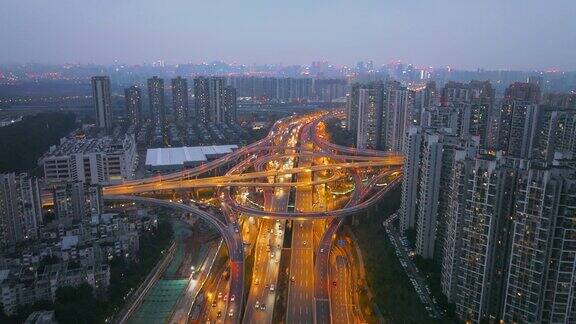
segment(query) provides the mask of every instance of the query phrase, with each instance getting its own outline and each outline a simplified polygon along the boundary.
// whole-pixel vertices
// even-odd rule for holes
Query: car
[[[266,306],[265,303],[261,303],[260,308],[260,310],[264,310],[262,311],[266,310]]]
[[[259,280],[258,277],[255,281],[255,285],[259,285]]]
[[[275,285],[273,284],[271,284],[269,289],[271,290],[269,291],[274,291],[275,289]]]
[[[216,307],[217,305],[216,301],[215,299],[212,303],[212,307]]]
[[[266,285],[265,283],[265,287],[267,290],[270,286],[271,285],[267,283]]]
[[[223,300],[226,301],[228,300],[228,295],[226,295],[228,294],[224,295]]]
[[[223,295],[222,296],[222,292],[219,292],[218,295],[218,299],[221,299]]]
[[[217,313],[217,318],[221,318],[221,313],[222,313],[220,309]]]
[[[291,282],[295,282],[295,278],[293,275],[290,279]]]
[[[228,313],[228,315],[229,317],[233,317],[234,313],[233,309],[230,309]]]
[[[233,294],[230,298],[230,302],[234,302],[235,300],[235,295]]]
[[[256,309],[259,309],[260,308],[260,304],[259,301],[256,301],[255,306]]]
[[[320,253],[324,253],[324,248],[321,248],[320,251]]]
[[[271,254],[271,258],[274,258],[275,255],[273,251]]]

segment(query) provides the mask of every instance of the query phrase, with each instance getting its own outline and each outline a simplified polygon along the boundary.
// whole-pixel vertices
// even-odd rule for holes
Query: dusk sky
[[[359,0],[292,0],[288,1],[236,0],[2,0],[0,15],[0,63],[21,62],[54,63],[112,63],[115,59],[122,63],[137,64],[162,59],[169,63],[200,62],[217,60],[247,64],[261,63],[308,64],[312,61],[325,60],[335,64],[353,64],[360,60],[382,64],[396,59],[422,66],[450,66],[467,69],[534,69],[557,68],[576,71],[576,0]]]

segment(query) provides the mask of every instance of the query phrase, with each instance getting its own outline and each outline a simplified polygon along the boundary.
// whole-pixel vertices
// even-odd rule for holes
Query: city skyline
[[[392,323],[576,323],[576,19],[576,1],[506,0],[463,1],[331,0],[276,2],[264,1],[109,0],[89,1],[3,0],[0,13],[0,271],[0,323],[224,323],[309,323],[313,324]]]
[[[247,64],[307,64],[312,61],[329,61],[336,65],[353,65],[358,61],[374,61],[379,64],[399,59],[406,62],[416,62],[422,66],[449,66],[461,69],[487,69],[536,70],[556,68],[563,70],[576,70],[576,24],[569,18],[576,10],[576,3],[565,1],[550,3],[514,0],[505,3],[493,0],[472,4],[464,4],[450,0],[432,4],[391,2],[381,3],[370,1],[362,5],[341,1],[329,4],[325,1],[310,3],[271,4],[260,2],[248,5],[226,1],[214,3],[174,1],[167,5],[163,3],[124,1],[120,3],[105,1],[90,4],[67,2],[49,5],[41,1],[19,2],[8,0],[0,14],[0,38],[6,46],[0,56],[0,63],[16,62],[62,63],[69,62],[108,64],[116,61],[131,64],[161,60],[168,62],[199,62],[217,60]],[[48,17],[58,16],[57,21]],[[149,46],[152,38],[155,45]]]

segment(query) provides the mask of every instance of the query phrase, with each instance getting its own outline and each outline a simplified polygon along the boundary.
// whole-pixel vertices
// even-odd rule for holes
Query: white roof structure
[[[70,235],[68,236],[64,236],[62,239],[62,243],[61,250],[67,250],[71,248],[73,246],[78,245],[79,239],[77,235]]]
[[[194,166],[225,155],[239,148],[237,145],[215,145],[213,146],[178,147],[148,149],[146,157],[146,167],[150,169],[175,169],[187,166]]]

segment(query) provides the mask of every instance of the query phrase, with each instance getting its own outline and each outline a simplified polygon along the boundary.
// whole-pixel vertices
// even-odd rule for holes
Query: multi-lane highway
[[[288,292],[285,296],[286,309],[285,320],[290,323],[315,323],[343,322],[352,316],[346,294],[330,288],[329,271],[346,285],[348,278],[342,276],[348,272],[346,257],[342,255],[330,258],[334,238],[345,216],[356,213],[376,203],[385,196],[390,189],[399,183],[403,158],[393,153],[339,146],[328,141],[325,126],[326,119],[342,117],[341,111],[328,112],[322,111],[299,116],[290,116],[275,123],[267,137],[219,159],[195,168],[145,179],[135,180],[104,188],[104,198],[111,201],[128,201],[162,206],[193,214],[211,223],[220,231],[229,251],[229,279],[216,281],[209,289],[216,289],[216,305],[206,310],[202,318],[225,322],[271,323],[274,317],[274,307],[279,301],[277,295],[280,261],[282,253],[290,253]],[[218,201],[224,217],[183,202],[198,188],[213,188],[214,197]],[[254,245],[254,264],[248,265],[253,269],[249,287],[244,287],[244,242]],[[283,250],[286,219],[292,220],[290,247]],[[169,201],[149,196],[171,197]],[[243,298],[248,290],[245,308]],[[244,216],[244,225],[238,220]],[[224,297],[217,297],[221,291]],[[216,279],[219,274],[211,274]]]
[[[289,277],[290,283],[288,287],[288,294],[286,319],[287,323],[309,323],[313,322],[314,255],[313,234],[313,221],[309,220],[301,220],[293,222],[292,233],[290,266]],[[309,184],[306,186],[300,186],[296,187],[295,208],[297,212],[306,212],[313,211],[313,178],[312,173],[299,173],[297,176],[298,183]],[[308,142],[309,136],[305,128],[300,136],[299,145],[308,149],[312,149],[312,144]],[[311,167],[312,163],[309,156],[303,156],[298,159],[298,166],[307,168]]]

